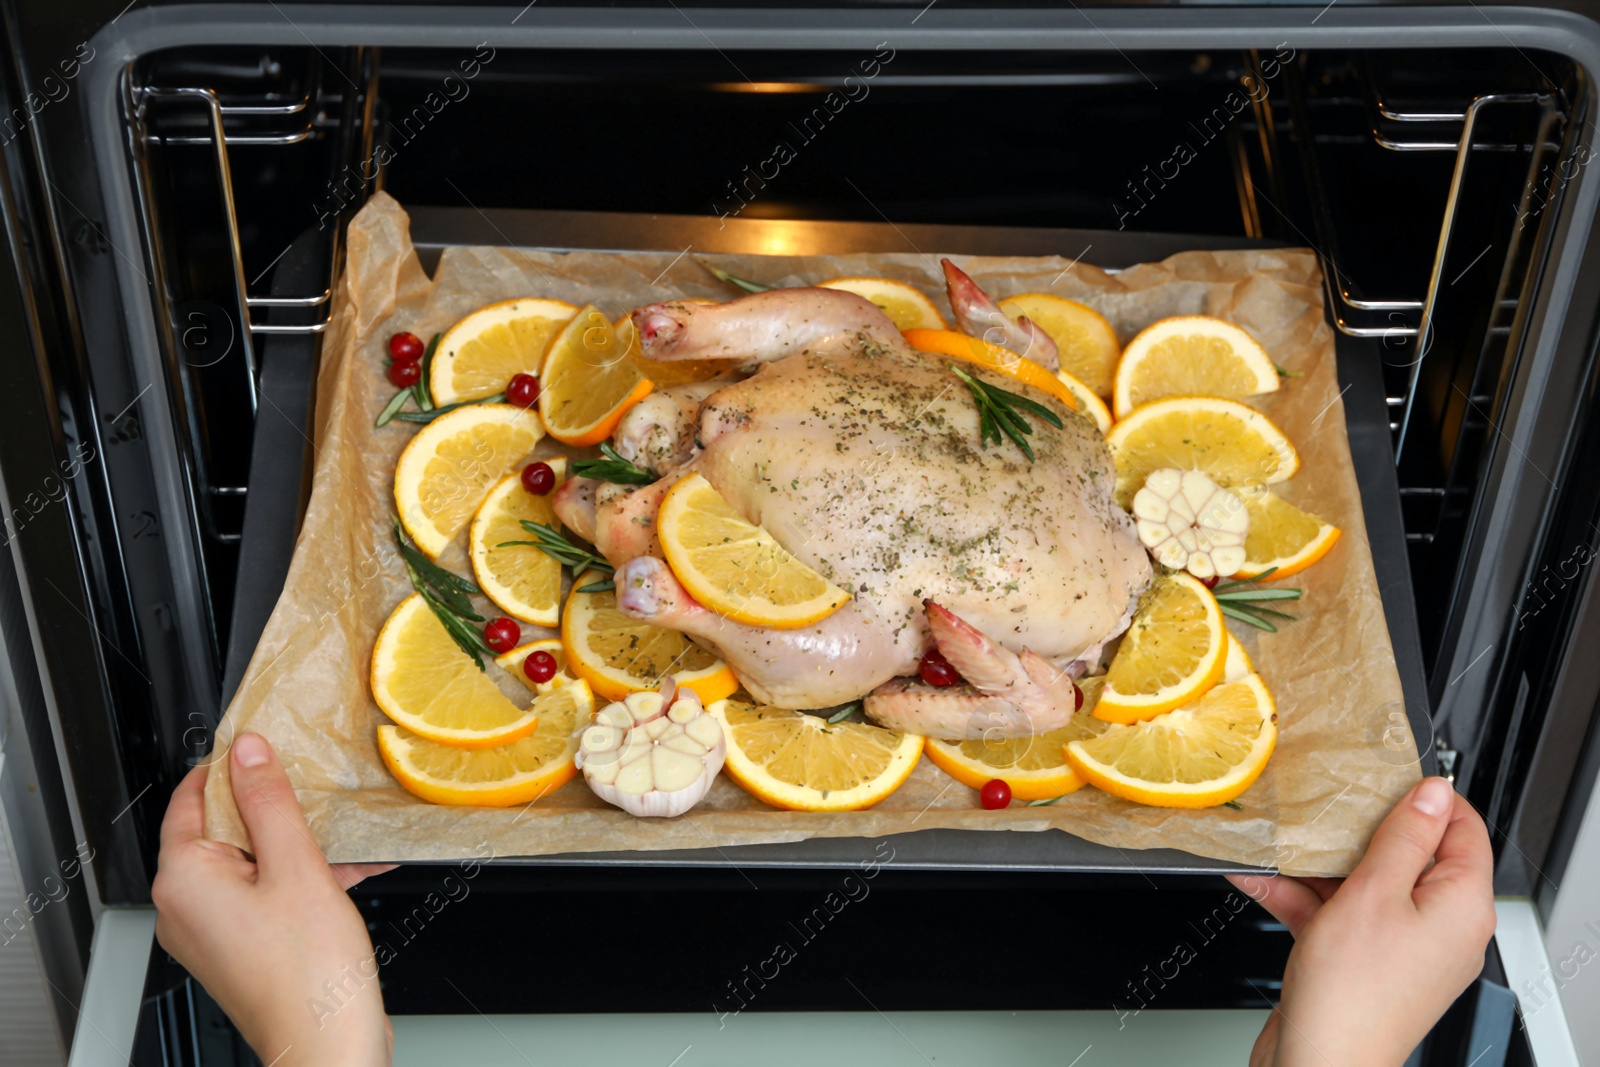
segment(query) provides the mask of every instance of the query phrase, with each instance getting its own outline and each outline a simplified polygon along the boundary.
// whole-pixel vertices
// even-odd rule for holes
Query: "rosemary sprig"
[[[482,653],[494,654],[484,640],[480,631],[467,621],[482,622],[484,618],[476,612],[467,597],[481,592],[475,584],[437,565],[408,543],[397,517],[392,517],[393,530],[411,584],[460,648],[471,658],[480,670],[484,670]]]
[[[462,401],[437,407],[431,407],[422,411],[399,411],[393,417],[407,422],[423,424],[428,423],[441,416],[466,406],[483,404],[502,403],[505,399],[504,391],[479,399]]]
[[[1217,585],[1213,593],[1224,615],[1268,632],[1277,632],[1277,628],[1270,620],[1276,618],[1292,621],[1297,617],[1278,610],[1262,606],[1262,602],[1283,601],[1300,599],[1304,592],[1300,589],[1260,589],[1258,583],[1268,578],[1277,568],[1269,568],[1252,579],[1230,581]]]
[[[601,443],[600,450],[606,458],[574,461],[571,467],[572,475],[621,484],[642,485],[653,483],[658,477],[654,471],[639,466],[624,458],[608,443]]]
[[[1055,804],[1069,794],[1064,794],[1050,798],[1044,798],[1028,801],[1026,805],[1030,807],[1043,806],[1049,806]]]
[[[408,401],[414,399],[414,385],[397,391],[380,412],[375,422],[375,428],[380,428],[386,425],[398,414]]]
[[[431,363],[442,335],[436,332],[430,340],[421,359],[420,365],[421,375],[418,382],[413,385],[417,408],[423,412],[431,411],[434,407],[431,397]]]
[[[1300,378],[1305,376],[1305,372],[1301,371],[1292,371],[1278,364],[1274,364],[1274,368],[1280,378]]]
[[[1035,456],[1025,437],[1033,433],[1033,428],[1021,417],[1023,411],[1058,429],[1064,428],[1062,421],[1054,412],[1030,399],[1013,392],[986,383],[972,377],[953,364],[946,365],[967,385],[976,403],[980,418],[980,443],[986,447],[991,439],[998,445],[1005,439],[1010,439],[1033,463]]]
[[[826,720],[829,725],[840,723],[850,718],[863,708],[863,703],[858,700],[842,705],[831,715]]]
[[[614,590],[614,582],[610,577],[614,572],[614,567],[602,557],[569,541],[556,527],[521,519],[521,526],[536,538],[532,540],[511,541],[499,543],[496,547],[503,547],[515,545],[529,545],[539,549],[573,571],[575,576],[587,570],[592,569],[607,575],[606,579],[578,587],[575,591],[587,593]]]
[[[773,290],[775,287],[737,277],[710,264],[701,261],[708,271],[723,282],[733,285],[749,293],[757,293]]]
[[[1223,802],[1220,806],[1228,807],[1237,810],[1243,810],[1243,805],[1234,800],[1229,800]]]

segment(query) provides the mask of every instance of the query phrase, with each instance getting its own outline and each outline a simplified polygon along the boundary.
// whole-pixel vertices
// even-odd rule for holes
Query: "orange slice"
[[[534,298],[522,298],[498,302],[472,312],[447,330],[440,339],[428,368],[430,392],[436,406],[481,399],[502,391],[517,372],[538,375],[550,341],[578,309],[565,301]]]
[[[575,446],[595,445],[610,436],[625,413],[652,390],[653,384],[627,355],[627,350],[601,312],[591,304],[578,311],[553,340],[545,357],[540,380],[539,412],[549,433],[562,443]]]
[[[1077,403],[1077,410],[1092,420],[1102,435],[1109,433],[1114,421],[1110,411],[1102,400],[1084,383],[1066,371],[1058,371],[1056,375],[1058,379],[1072,394]]]
[[[392,721],[426,740],[467,748],[486,748],[510,743],[532,734],[538,726],[538,712],[518,706],[504,696],[494,682],[464,654],[419,594],[412,594],[393,611],[378,635],[371,662],[370,685],[376,703]]]
[[[428,422],[404,448],[395,467],[394,492],[397,513],[406,531],[419,548],[431,558],[436,558],[473,516],[493,486],[514,470],[545,433],[538,417],[527,409],[505,404],[470,404]]]
[[[510,616],[539,626],[554,627],[558,623],[562,573],[561,564],[535,546],[506,543],[531,539],[519,522],[525,520],[548,525],[555,521],[550,494],[534,495],[522,486],[520,472],[505,476],[490,492],[472,520],[469,536],[469,556],[477,584],[490,599]],[[555,457],[546,461],[554,471],[557,486],[565,478],[567,458]]]
[[[629,618],[617,608],[615,591],[579,592],[581,588],[603,581],[607,576],[592,570],[576,577],[563,615],[561,631],[567,669],[587,681],[596,693],[609,700],[620,700],[634,692],[657,689],[666,673],[674,675],[679,685],[694,690],[706,705],[735,693],[740,683],[727,664],[679,632]]]
[[[925,743],[921,736],[894,732],[865,723],[843,722],[829,725],[825,718],[803,712],[724,700],[706,707],[717,718],[727,740],[726,773],[745,790],[775,808],[799,811],[852,811],[872,807],[894,792],[907,779],[919,760]]]
[[[1194,703],[1143,723],[1110,727],[1098,737],[1066,745],[1066,761],[1090,784],[1121,798],[1145,805],[1181,808],[1213,807],[1239,797],[1256,781],[1273,753],[1277,736],[1275,703],[1260,676],[1252,673],[1239,681],[1216,686]]]
[[[745,521],[702,475],[694,473],[677,482],[662,499],[657,518],[657,530],[666,559],[676,577],[697,601],[727,618],[750,625],[794,630],[829,616],[850,600],[850,595],[788,552],[763,528]]]
[[[1240,641],[1229,632],[1228,636],[1224,670],[1222,679],[1224,683],[1238,681],[1250,674],[1255,673],[1254,665]]]
[[[1076,377],[1100,397],[1112,396],[1113,377],[1122,349],[1114,329],[1106,318],[1094,309],[1082,303],[1047,293],[1028,293],[998,301],[999,308],[1012,319],[1025,315],[1042,328],[1056,342],[1061,368]]]
[[[495,664],[538,694],[542,695],[573,681],[575,676],[567,669],[564,647],[560,639],[550,638],[533,641],[519,646],[495,659]],[[548,652],[556,661],[556,672],[549,681],[538,683],[529,678],[523,669],[524,660],[535,651]]]
[[[918,351],[940,354],[1000,372],[1050,395],[1072,410],[1078,410],[1078,402],[1070,390],[1050,371],[1033,361],[992,343],[955,331],[943,329],[912,329],[904,332],[907,342]]]
[[[1217,683],[1226,668],[1228,634],[1218,602],[1201,582],[1185,572],[1173,572],[1159,579],[1123,634],[1093,716],[1109,722],[1128,723],[1149,719],[1194,700]]]
[[[431,803],[456,806],[506,807],[531,803],[560,787],[576,775],[575,761],[581,728],[590,722],[594,699],[581,680],[537,699],[533,707],[539,718],[538,729],[525,738],[492,748],[468,749],[431,742],[397,726],[385,725],[378,727],[378,748],[385,765],[406,790]]]
[[[1249,517],[1250,524],[1245,543],[1246,564],[1234,577],[1250,579],[1272,568],[1271,579],[1275,581],[1306,569],[1328,553],[1340,537],[1340,529],[1263,489],[1239,491]]]
[[[1299,469],[1299,456],[1289,438],[1266,416],[1235,400],[1211,397],[1175,397],[1156,401],[1138,408],[1115,424],[1107,438],[1116,466],[1115,497],[1126,509],[1151,472],[1161,468],[1204,471],[1222,488],[1235,489],[1277,483],[1290,477]]]
[[[960,783],[979,790],[990,780],[1001,779],[1010,786],[1013,797],[1022,800],[1046,799],[1070,794],[1086,784],[1067,762],[1063,751],[1070,742],[1092,738],[1112,727],[1091,714],[1104,682],[1104,675],[1082,679],[1078,684],[1084,695],[1084,704],[1064,728],[1037,735],[996,741],[970,740],[954,742],[928,738],[924,751],[929,760]]]
[[[1142,404],[1173,396],[1206,396],[1240,398],[1275,392],[1281,383],[1274,363],[1258,342],[1239,326],[1205,314],[1164,318],[1145,328],[1129,342],[1116,368],[1113,409],[1120,420]]]
[[[888,279],[867,277],[844,277],[818,283],[818,287],[847,291],[863,297],[882,309],[895,326],[902,331],[918,328],[947,329],[949,325],[932,301],[921,291],[906,283]]]

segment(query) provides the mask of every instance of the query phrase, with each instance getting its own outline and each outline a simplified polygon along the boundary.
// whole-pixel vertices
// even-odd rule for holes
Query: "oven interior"
[[[1520,314],[1546,260],[1550,217],[1565,188],[1582,73],[1562,56],[1518,50],[1045,52],[911,51],[856,55],[839,52],[218,47],[154,52],[130,65],[123,80],[129,155],[144,221],[157,309],[210,624],[191,647],[217,678],[213,716],[225,705],[235,588],[251,482],[264,359],[299,360],[305,393],[341,258],[340,225],[378,187],[410,207],[946,225],[1177,234],[1311,246],[1323,255],[1331,314],[1359,356],[1381,366],[1424,663],[1434,692],[1466,580],[1461,555],[1486,449],[1519,355]],[[842,973],[881,993],[884,1007],[1056,1007],[1125,1001],[1140,972],[1067,975],[1063,961],[1083,950],[1155,964],[1179,933],[1141,914],[1159,896],[1172,917],[1220,907],[1228,888],[1216,880],[887,871],[863,907],[842,917],[857,933],[833,939],[752,1008],[856,1008]],[[423,951],[400,951],[384,977],[394,1011],[604,1010],[601,970],[540,991],[504,981],[535,948],[582,959],[581,936],[625,953],[621,932],[559,929],[598,897],[619,914],[693,896],[713,901],[718,920],[654,948],[696,958],[704,974],[630,995],[628,1010],[704,1010],[771,950],[773,931],[809,911],[839,875],[805,871],[540,870],[537,909],[524,871],[484,868],[467,903],[440,914]],[[1267,1005],[1287,949],[1287,934],[1255,913],[1231,921],[1214,972],[1187,971],[1162,1006]],[[384,876],[360,896],[376,938],[399,932],[441,870],[425,867]],[[965,957],[933,950],[916,934],[988,909],[1029,915],[1027,927],[996,930]],[[891,968],[863,963],[850,949],[885,936],[924,946]],[[776,143],[804,146],[771,173]],[[438,980],[477,972],[458,997]],[[1096,262],[1093,245],[1053,250]]]

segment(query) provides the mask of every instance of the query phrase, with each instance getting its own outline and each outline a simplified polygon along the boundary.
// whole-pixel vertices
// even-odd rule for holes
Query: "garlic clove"
[[[654,778],[655,788],[665,792],[673,792],[687,787],[698,779],[704,765],[703,759],[676,751],[663,745],[654,748],[651,754],[650,767]]]
[[[659,748],[676,751],[697,758],[703,757],[710,749],[680,729],[678,733],[664,739],[660,743]]]
[[[648,752],[641,756],[623,764],[616,775],[614,782],[616,788],[625,794],[642,795],[650,792],[655,784]]]
[[[721,727],[713,717],[704,714],[688,722],[685,727],[686,734],[709,751],[713,749],[724,741]]]
[[[657,740],[663,737],[667,732],[679,726],[668,717],[662,716],[648,721],[642,727],[647,737],[653,740]]]

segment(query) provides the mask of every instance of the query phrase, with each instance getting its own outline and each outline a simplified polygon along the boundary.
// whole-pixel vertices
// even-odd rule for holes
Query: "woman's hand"
[[[1230,875],[1229,880],[1286,925],[1296,940],[1285,973],[1281,999],[1252,1051],[1250,1067],[1377,1067],[1400,1065],[1482,968],[1485,948],[1495,929],[1490,842],[1482,819],[1445,779],[1429,777],[1413,789],[1381,823],[1365,856],[1347,879],[1299,879],[1282,876]]]
[[[205,767],[195,767],[175,790],[163,823],[159,870],[151,892],[158,911],[156,938],[205,988],[229,1016],[263,1062],[285,1067],[303,1064],[388,1065],[393,1040],[379,989],[374,951],[362,918],[345,891],[367,876],[392,868],[375,866],[330,866],[313,840],[288,779],[266,740],[250,732],[236,739],[229,752],[233,795],[256,850],[254,862],[237,847],[202,838]]]

